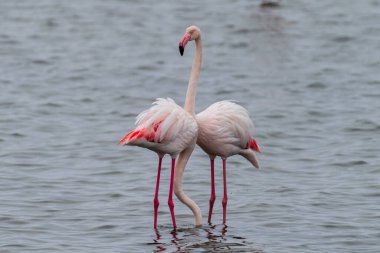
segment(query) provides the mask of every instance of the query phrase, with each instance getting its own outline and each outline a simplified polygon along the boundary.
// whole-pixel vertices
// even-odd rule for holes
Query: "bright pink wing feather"
[[[142,128],[133,130],[124,137],[119,141],[119,144],[126,144],[132,141],[134,141],[140,139],[144,139],[150,142],[154,142],[156,134],[157,129],[158,129],[161,122],[157,124],[156,124],[151,131],[147,131],[147,130]]]
[[[142,129],[136,129],[134,130],[133,130],[124,137],[119,141],[119,144],[126,144],[131,141],[134,140],[136,140],[142,138],[144,135],[144,130]]]

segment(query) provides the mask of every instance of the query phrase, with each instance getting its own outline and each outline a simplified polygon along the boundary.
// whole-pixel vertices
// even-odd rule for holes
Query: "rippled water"
[[[151,4],[140,1],[1,1],[0,6],[0,166],[0,252],[380,252],[380,246],[380,59],[380,0],[349,1],[318,1],[284,0],[279,8],[260,8],[259,1],[205,1],[201,3],[169,1]],[[189,24],[196,24],[202,28],[204,45],[204,59],[197,99],[197,112],[219,99],[237,100],[249,110],[256,123],[257,138],[263,149],[260,158],[262,169],[254,170],[247,161],[235,156],[228,160],[228,227],[222,226],[221,201],[222,190],[221,161],[217,161],[217,197],[213,225],[194,229],[191,212],[175,199],[178,229],[173,233],[166,201],[168,188],[170,158],[165,159],[162,174],[158,231],[153,230],[152,206],[157,160],[153,153],[139,148],[116,146],[117,141],[133,127],[134,117],[157,97],[170,97],[183,104],[194,47],[190,46],[182,58],[178,52],[178,41]],[[184,190],[200,205],[205,223],[208,208],[209,188],[209,160],[200,150],[196,148],[185,173]]]

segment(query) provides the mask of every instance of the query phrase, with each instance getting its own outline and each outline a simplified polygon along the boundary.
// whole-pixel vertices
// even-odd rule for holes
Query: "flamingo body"
[[[152,107],[142,112],[137,116],[136,123],[136,128],[129,133],[122,139],[120,140],[119,144],[124,145],[138,146],[152,150],[160,155],[169,154],[172,156],[176,156],[187,147],[192,144],[197,137],[198,131],[198,126],[193,116],[192,116],[170,98],[165,99],[159,98],[154,102]]]
[[[255,140],[252,136],[254,125],[250,118],[247,110],[241,106],[230,101],[220,101],[213,104],[195,116],[199,126],[199,133],[197,143],[210,157],[214,157],[219,156],[225,159],[230,156],[240,154],[249,160],[255,167],[259,167],[258,161],[255,155],[255,151],[260,153],[260,148]]]

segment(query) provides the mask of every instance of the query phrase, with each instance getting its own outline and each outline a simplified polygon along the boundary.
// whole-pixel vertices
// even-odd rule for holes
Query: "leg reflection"
[[[181,249],[181,245],[179,243],[179,239],[177,237],[177,233],[176,229],[175,229],[171,231],[172,237],[172,241],[171,239],[172,246],[175,246],[177,250],[177,251],[174,252],[182,252]]]
[[[155,253],[162,252],[166,250],[166,248],[163,243],[159,242],[160,238],[161,240],[161,235],[158,229],[156,227],[155,229],[156,239],[153,239],[154,243],[155,245],[156,243],[156,248],[153,252]]]
[[[221,236],[223,240],[227,240],[225,238],[227,231],[228,226],[227,225],[223,225],[222,229],[221,230]]]

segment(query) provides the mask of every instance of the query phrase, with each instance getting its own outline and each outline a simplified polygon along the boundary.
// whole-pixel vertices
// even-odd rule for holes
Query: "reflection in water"
[[[164,245],[159,242],[159,241],[161,238],[161,234],[160,234],[158,229],[156,229],[158,228],[154,229],[156,234],[156,238],[152,240],[156,246],[156,250],[155,248],[154,252],[162,252],[167,248]]]
[[[280,5],[280,0],[262,0],[262,2],[260,6],[263,8],[270,7],[279,7]]]
[[[155,245],[153,252],[207,252],[247,252],[262,253],[262,249],[255,249],[251,247],[252,243],[247,243],[246,238],[238,236],[227,235],[227,231],[228,226],[222,225],[214,225],[198,228],[182,228],[175,230],[170,230],[170,228],[162,227],[155,230],[155,236],[152,243],[148,243]]]

